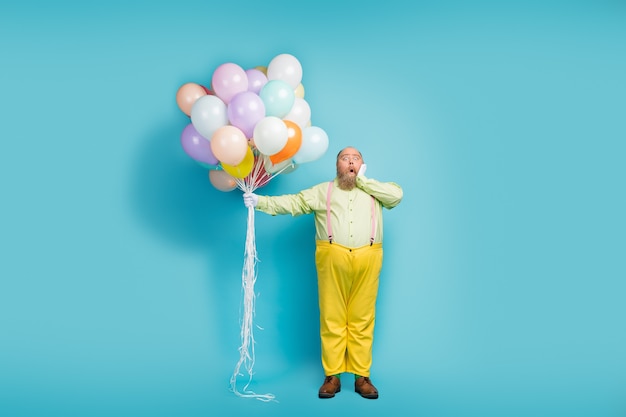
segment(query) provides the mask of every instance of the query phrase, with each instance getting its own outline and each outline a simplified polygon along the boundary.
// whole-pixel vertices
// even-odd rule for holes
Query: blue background
[[[29,1],[0,6],[0,250],[0,414],[7,416],[276,416],[344,414],[375,416],[406,411],[419,416],[623,416],[626,412],[625,260],[626,6],[623,1],[467,2],[249,1],[113,2]],[[320,367],[312,217],[256,215],[258,266],[256,325],[255,392],[276,394],[278,403],[239,398],[229,391],[229,380],[238,357],[242,267],[246,217],[239,190],[224,194],[211,186],[204,170],[183,153],[179,136],[189,119],[176,106],[175,91],[187,81],[208,84],[216,66],[232,61],[246,68],[263,65],[282,52],[299,58],[313,123],[329,133],[330,148],[324,156],[274,180],[259,193],[291,193],[333,177],[335,152],[351,144],[363,150],[370,177],[402,184],[406,196],[400,206],[385,213],[385,261],[381,283],[372,376],[382,395],[378,401],[366,401],[352,391],[350,375],[344,375],[345,389],[331,401],[316,398],[324,374]]]

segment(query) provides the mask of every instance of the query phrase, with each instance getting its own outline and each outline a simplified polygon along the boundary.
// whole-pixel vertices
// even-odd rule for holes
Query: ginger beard
[[[350,164],[349,166],[343,167],[337,166],[337,175],[339,188],[345,190],[349,191],[353,189],[356,185],[356,181],[357,173],[355,169],[354,165]]]

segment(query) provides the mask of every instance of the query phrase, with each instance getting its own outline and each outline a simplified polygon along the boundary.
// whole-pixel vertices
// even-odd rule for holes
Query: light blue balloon
[[[262,88],[259,93],[259,95],[265,106],[266,116],[273,116],[282,118],[289,113],[293,106],[295,99],[295,93],[291,86],[287,82],[280,80],[269,80]]]
[[[228,124],[227,106],[221,99],[213,95],[207,95],[199,98],[192,106],[190,115],[191,121],[198,133],[207,139],[210,140],[217,129]]]
[[[327,133],[319,127],[315,126],[309,126],[302,129],[302,143],[297,153],[293,157],[293,161],[297,164],[299,164],[313,161],[318,159],[325,154],[329,146],[329,139]]]

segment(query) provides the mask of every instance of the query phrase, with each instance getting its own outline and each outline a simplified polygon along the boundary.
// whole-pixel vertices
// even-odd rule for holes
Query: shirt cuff
[[[258,195],[258,200],[257,204],[255,208],[258,210],[262,210],[267,208],[267,202],[268,204],[267,196]]]

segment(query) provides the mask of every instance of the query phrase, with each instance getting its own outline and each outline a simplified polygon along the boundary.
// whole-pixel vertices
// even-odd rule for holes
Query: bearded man
[[[382,208],[391,209],[399,204],[403,196],[402,188],[394,182],[381,182],[365,176],[366,165],[360,152],[355,147],[346,147],[338,153],[336,163],[336,177],[331,181],[319,184],[295,194],[276,196],[262,196],[252,193],[244,193],[244,205],[271,215],[288,214],[294,216],[313,213],[316,231],[316,245],[315,262],[317,273],[320,319],[321,361],[325,376],[324,381],[318,392],[318,398],[333,398],[341,389],[341,373],[353,373],[355,380],[355,392],[368,399],[376,399],[380,395],[370,379],[378,287],[383,257],[383,223]]]

